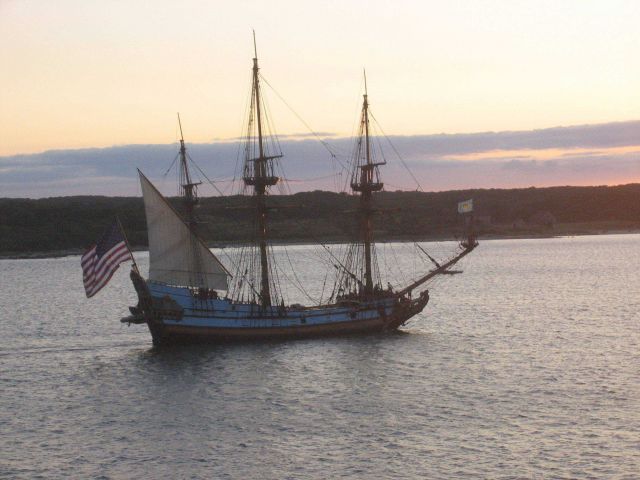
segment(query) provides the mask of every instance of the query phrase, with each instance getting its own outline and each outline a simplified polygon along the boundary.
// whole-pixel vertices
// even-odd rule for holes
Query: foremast
[[[338,282],[338,298],[356,298],[365,299],[381,296],[410,297],[412,292],[435,276],[447,273],[449,269],[474,249],[477,245],[475,237],[471,236],[461,243],[462,251],[441,265],[437,264],[437,268],[427,273],[406,287],[395,291],[391,287],[383,289],[376,257],[373,229],[373,217],[377,212],[373,203],[374,193],[382,190],[384,185],[380,177],[379,167],[386,164],[382,150],[378,147],[373,149],[371,130],[369,104],[366,76],[364,78],[364,91],[359,131],[352,157],[351,190],[359,195],[358,216],[358,241],[351,246],[345,258],[343,272]],[[428,302],[428,295],[423,300]]]
[[[359,141],[356,150],[351,181],[351,189],[360,194],[360,200],[358,212],[359,216],[359,235],[364,251],[364,263],[363,280],[360,286],[360,293],[370,297],[374,293],[373,252],[373,229],[372,218],[374,213],[373,204],[373,192],[381,191],[384,185],[380,180],[378,167],[386,162],[373,162],[370,136],[369,109],[367,86],[365,73],[364,78],[365,90],[361,116]],[[361,144],[364,139],[364,145]]]
[[[252,124],[254,120],[257,127],[257,158],[246,158],[243,178],[244,184],[253,188],[253,194],[255,198],[255,205],[257,225],[257,240],[260,257],[260,301],[263,308],[272,305],[270,286],[268,248],[267,242],[268,238],[268,208],[266,204],[266,196],[268,192],[268,188],[277,184],[279,179],[274,173],[273,160],[282,156],[280,155],[266,155],[263,136],[263,117],[261,102],[257,49],[254,32],[254,53],[252,75],[252,86],[251,109],[247,136],[247,140],[251,142],[252,132]]]

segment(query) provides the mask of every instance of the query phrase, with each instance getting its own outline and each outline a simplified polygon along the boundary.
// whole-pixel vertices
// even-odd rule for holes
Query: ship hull
[[[158,325],[148,324],[155,345],[195,343],[216,343],[286,339],[324,337],[373,333],[394,330],[398,327],[386,329],[382,321],[369,320],[371,321],[351,321],[327,325],[292,327],[279,327],[257,328],[248,327],[232,328],[208,327],[195,327],[176,325]]]
[[[291,338],[302,338],[375,333],[395,330],[425,307],[429,298],[426,292],[415,299],[401,298],[386,293],[364,301],[351,301],[314,307],[290,306],[275,306],[263,308],[256,304],[240,303],[226,299],[202,297],[201,293],[185,287],[174,287],[145,281],[132,275],[140,303],[132,309],[138,320],[122,319],[134,323],[147,323],[155,345],[214,342],[248,341]]]

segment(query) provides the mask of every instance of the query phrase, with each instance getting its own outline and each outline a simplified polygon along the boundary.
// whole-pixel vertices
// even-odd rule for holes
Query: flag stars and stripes
[[[87,250],[81,259],[81,264],[83,272],[83,279],[86,296],[89,298],[93,296],[105,286],[118,268],[120,263],[129,260],[134,261],[119,223],[116,221],[105,233],[96,244]]]

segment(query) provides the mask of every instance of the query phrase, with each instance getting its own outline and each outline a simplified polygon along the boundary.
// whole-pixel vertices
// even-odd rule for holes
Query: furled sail
[[[149,280],[175,285],[200,287],[221,290],[228,290],[228,271],[183,220],[162,195],[139,170],[140,179],[144,201],[148,232],[149,252]]]

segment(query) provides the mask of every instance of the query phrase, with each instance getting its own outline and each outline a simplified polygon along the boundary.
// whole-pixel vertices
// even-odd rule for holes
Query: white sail
[[[227,290],[229,273],[216,257],[194,233],[162,195],[139,170],[140,179],[144,201],[147,224],[149,248],[149,280],[175,285],[200,287],[221,290]]]

